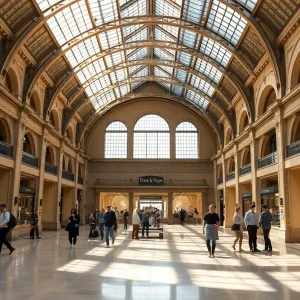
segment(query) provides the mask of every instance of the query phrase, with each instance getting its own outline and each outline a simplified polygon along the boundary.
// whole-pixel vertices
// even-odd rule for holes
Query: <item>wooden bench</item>
[[[151,227],[149,227],[149,233],[152,231],[158,231],[159,235],[159,239],[163,239],[163,236],[164,232],[163,228]],[[140,228],[139,234],[142,234],[142,228]],[[131,233],[132,235],[132,230]]]

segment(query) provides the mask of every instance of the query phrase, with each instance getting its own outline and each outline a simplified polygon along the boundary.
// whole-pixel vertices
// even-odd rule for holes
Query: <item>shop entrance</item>
[[[161,212],[161,216],[163,219],[164,215],[165,208],[164,206],[164,202],[161,196],[140,196],[140,198],[137,202],[137,204],[136,206],[140,209],[146,209],[149,211],[153,211],[151,210],[157,209]]]

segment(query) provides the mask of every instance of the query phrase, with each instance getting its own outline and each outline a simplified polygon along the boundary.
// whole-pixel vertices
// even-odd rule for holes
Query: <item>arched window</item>
[[[198,157],[198,134],[197,129],[192,123],[188,122],[182,122],[177,126],[176,131],[176,158],[179,159],[197,159]]]
[[[54,154],[52,149],[48,146],[46,149],[46,155],[45,160],[47,163],[54,164]]]
[[[5,120],[4,119],[0,119],[0,141],[4,142],[8,144],[9,144],[10,140],[9,142],[9,137],[8,126]]]
[[[169,127],[166,121],[162,117],[153,114],[149,114],[140,118],[136,123],[134,129],[134,137],[133,158],[144,159],[170,159],[170,134]]]
[[[34,155],[34,152],[32,143],[30,138],[28,134],[25,134],[23,138],[23,152],[25,152],[29,154]]]
[[[127,128],[124,123],[123,123],[119,121],[116,121],[109,124],[106,129],[105,136],[105,158],[114,158],[118,159],[127,158]]]
[[[271,153],[276,152],[277,150],[276,134],[275,132],[271,137],[270,140],[270,149]]]

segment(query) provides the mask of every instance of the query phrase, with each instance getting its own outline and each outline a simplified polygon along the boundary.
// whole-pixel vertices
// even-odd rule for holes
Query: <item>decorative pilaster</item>
[[[172,225],[173,223],[173,193],[168,193],[168,216],[167,214],[168,220],[168,225]]]

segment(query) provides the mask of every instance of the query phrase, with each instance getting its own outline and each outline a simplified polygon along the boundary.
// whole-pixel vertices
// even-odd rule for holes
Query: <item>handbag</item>
[[[239,231],[240,229],[240,224],[234,224],[231,226],[231,230],[235,231]]]
[[[65,231],[70,231],[70,225],[71,227],[70,223],[68,223],[65,229]]]

